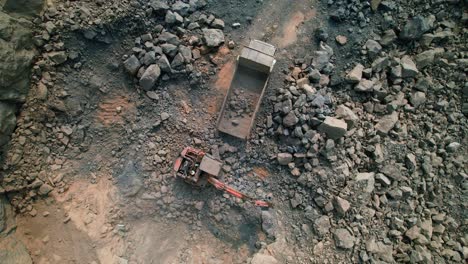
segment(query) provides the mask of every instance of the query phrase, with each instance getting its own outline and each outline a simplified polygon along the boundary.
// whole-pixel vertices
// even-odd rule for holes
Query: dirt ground
[[[99,45],[86,49],[83,56],[88,64],[80,71],[71,71],[65,75],[63,84],[71,99],[75,100],[78,112],[82,103],[89,105],[82,116],[82,122],[95,137],[87,152],[77,154],[71,153],[62,169],[55,171],[53,175],[65,175],[70,184],[68,189],[62,193],[54,192],[53,196],[34,205],[38,213],[35,217],[28,215],[17,215],[17,234],[32,254],[34,263],[123,263],[127,259],[132,263],[245,263],[255,250],[255,242],[267,240],[257,220],[250,223],[233,207],[229,213],[233,226],[232,230],[223,230],[204,215],[199,218],[195,226],[179,217],[169,219],[159,214],[153,214],[153,200],[138,199],[135,203],[134,192],[149,187],[136,178],[143,175],[145,182],[159,176],[152,173],[155,169],[145,164],[144,158],[137,150],[145,148],[136,137],[124,129],[124,124],[134,123],[134,131],[155,123],[157,114],[151,111],[153,104],[149,99],[139,96],[125,77],[114,72],[100,62],[104,60],[119,60],[114,54],[121,54],[124,43],[114,43],[110,47]],[[313,6],[313,1],[276,1],[271,1],[254,11],[252,24],[247,26],[240,32],[232,32],[232,38],[245,45],[249,39],[260,39],[269,40],[278,47],[278,61],[288,57],[310,39],[301,24],[315,18],[316,11]],[[232,51],[224,49],[219,51],[221,70],[210,81],[208,90],[198,93],[190,92],[183,81],[167,87],[170,99],[167,105],[180,114],[178,118],[188,120],[188,127],[196,127],[198,134],[203,137],[204,128],[212,128],[235,68],[233,63],[239,49]],[[173,142],[167,158],[170,162],[192,134],[186,129],[174,135],[181,140],[169,139]],[[207,190],[208,196],[202,191],[197,191],[192,199],[197,198],[205,204],[223,195],[212,190]],[[256,167],[252,174],[255,179],[272,177],[264,167]],[[181,189],[189,193],[191,188],[169,179],[169,188]],[[92,94],[93,83],[100,83],[107,91],[103,93]],[[170,128],[165,127],[151,134],[151,137],[163,137]],[[70,39],[77,49],[82,45],[94,45]],[[136,108],[145,108],[146,116],[137,116]],[[214,12],[223,5],[223,0],[213,6]],[[92,76],[89,84],[84,83],[82,78]],[[113,150],[121,150],[118,157],[112,154]],[[173,97],[180,101],[172,105]],[[112,230],[115,223],[119,227]],[[225,23],[230,23],[228,16]],[[116,108],[122,109],[117,114]],[[279,72],[281,67],[274,69]]]

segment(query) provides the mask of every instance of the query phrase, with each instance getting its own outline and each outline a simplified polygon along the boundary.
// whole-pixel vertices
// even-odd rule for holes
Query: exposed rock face
[[[2,261],[2,263],[13,263],[32,264],[31,258],[24,244],[13,235],[9,235],[1,240],[0,247],[0,258]]]
[[[9,13],[15,13],[23,15],[28,15],[30,16],[39,14],[42,9],[43,9],[44,5],[44,0],[6,0],[2,9]],[[0,1],[0,7],[2,2],[4,1]]]
[[[12,17],[5,13],[0,12],[0,146],[3,146],[7,141],[15,126],[16,120],[14,115],[16,111],[15,103],[23,102],[28,91],[29,87],[29,81],[31,65],[35,53],[33,49],[31,31],[27,28],[30,24],[25,20],[19,20]]]

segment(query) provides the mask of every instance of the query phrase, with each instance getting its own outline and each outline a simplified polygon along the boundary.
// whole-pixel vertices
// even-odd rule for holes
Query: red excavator
[[[267,208],[273,205],[269,202],[254,199],[230,187],[218,179],[221,174],[223,162],[202,151],[191,147],[186,147],[181,153],[174,163],[174,167],[175,177],[182,178],[185,182],[198,187],[202,187],[206,186],[206,183],[209,183],[219,190],[224,191],[236,197],[253,203],[257,206]]]

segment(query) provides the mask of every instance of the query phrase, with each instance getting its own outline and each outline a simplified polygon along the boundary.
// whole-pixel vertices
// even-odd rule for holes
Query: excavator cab
[[[176,160],[174,164],[174,168],[175,176],[181,178],[186,182],[192,185],[197,186],[202,186],[206,185],[206,177],[213,177],[217,178],[221,176],[222,162],[216,159],[210,155],[200,150],[195,149],[190,147],[186,147],[181,153],[181,154]]]

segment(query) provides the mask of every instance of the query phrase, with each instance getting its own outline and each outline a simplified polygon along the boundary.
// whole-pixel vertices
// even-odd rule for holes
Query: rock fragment
[[[278,153],[277,156],[278,163],[281,165],[287,165],[292,162],[293,158],[292,154],[288,153]]]
[[[219,29],[207,29],[205,28],[202,30],[203,34],[203,41],[204,39],[206,46],[212,48],[217,47],[224,43],[225,39],[223,31]]]
[[[393,128],[398,121],[398,114],[397,112],[393,112],[392,114],[382,117],[375,126],[375,130],[376,129],[378,133],[385,135],[389,133]]]
[[[159,66],[155,64],[153,64],[148,67],[145,71],[140,79],[139,83],[142,88],[143,89],[147,91],[152,89],[156,83],[161,73]]]
[[[343,120],[332,117],[326,117],[324,121],[318,128],[318,130],[326,134],[328,138],[333,139],[338,139],[342,137],[346,134],[347,128],[347,123]]]
[[[346,213],[350,208],[350,203],[346,200],[338,196],[336,196],[333,200],[333,204],[337,212],[341,215],[345,215]]]
[[[137,73],[141,66],[141,64],[137,57],[135,55],[131,55],[127,60],[125,60],[123,64],[126,71],[133,76]]]
[[[401,60],[402,73],[402,77],[404,78],[415,77],[418,73],[419,72],[417,68],[415,63],[413,61],[410,56],[405,55]]]
[[[347,74],[346,79],[347,81],[351,83],[358,83],[360,82],[362,78],[362,74],[364,69],[364,67],[362,64],[358,64]]]
[[[339,248],[346,249],[350,249],[354,246],[355,238],[347,229],[340,228],[340,229],[335,230],[334,234],[333,232],[335,243],[335,245]]]

